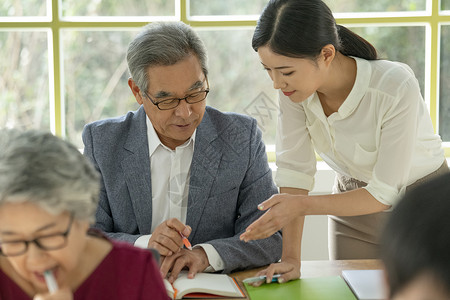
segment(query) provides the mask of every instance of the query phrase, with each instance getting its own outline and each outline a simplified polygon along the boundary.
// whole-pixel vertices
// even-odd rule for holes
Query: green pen
[[[252,277],[244,279],[243,282],[249,284],[249,283],[253,283],[263,281],[265,282],[266,280],[266,275],[261,275],[263,276]],[[278,282],[278,278],[282,275],[280,274],[274,274],[272,278],[271,282]]]

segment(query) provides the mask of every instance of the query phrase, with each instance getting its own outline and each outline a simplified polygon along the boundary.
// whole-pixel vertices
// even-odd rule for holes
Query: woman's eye
[[[293,74],[295,72],[293,71],[292,72],[284,73],[280,73],[284,76],[289,76]]]

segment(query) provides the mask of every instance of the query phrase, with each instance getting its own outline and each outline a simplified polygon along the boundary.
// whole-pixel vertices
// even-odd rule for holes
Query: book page
[[[168,295],[172,300],[174,297],[174,292],[175,292],[172,286],[168,280],[164,278],[163,281]]]
[[[236,285],[232,278],[227,275],[223,274],[199,273],[196,274],[194,279],[187,279],[187,272],[182,271],[173,285],[178,291],[177,298],[180,298],[186,294],[195,292],[206,293],[231,297],[245,297],[240,290]]]

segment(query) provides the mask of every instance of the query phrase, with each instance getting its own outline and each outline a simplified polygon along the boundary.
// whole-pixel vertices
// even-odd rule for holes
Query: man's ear
[[[325,64],[325,65],[329,66],[333,60],[336,54],[336,50],[334,46],[332,44],[328,44],[324,46],[321,51],[321,55],[320,55],[322,60]]]
[[[143,104],[143,101],[142,96],[140,92],[140,89],[131,77],[128,80],[128,84],[138,104],[141,105]]]

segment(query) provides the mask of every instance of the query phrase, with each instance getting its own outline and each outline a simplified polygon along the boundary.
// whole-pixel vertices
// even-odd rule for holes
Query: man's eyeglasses
[[[65,247],[67,244],[67,237],[70,231],[74,218],[72,213],[67,230],[65,232],[42,236],[32,240],[20,240],[4,242],[0,242],[0,254],[4,256],[16,256],[24,254],[28,249],[29,244],[33,243],[41,249],[44,250],[56,250]]]
[[[185,100],[188,104],[192,104],[200,102],[206,99],[207,95],[209,92],[209,87],[205,90],[199,91],[182,98],[172,98],[164,99],[160,101],[156,102],[152,99],[149,96],[145,91],[144,95],[155,105],[161,110],[169,110],[175,108],[179,105],[182,100]]]

